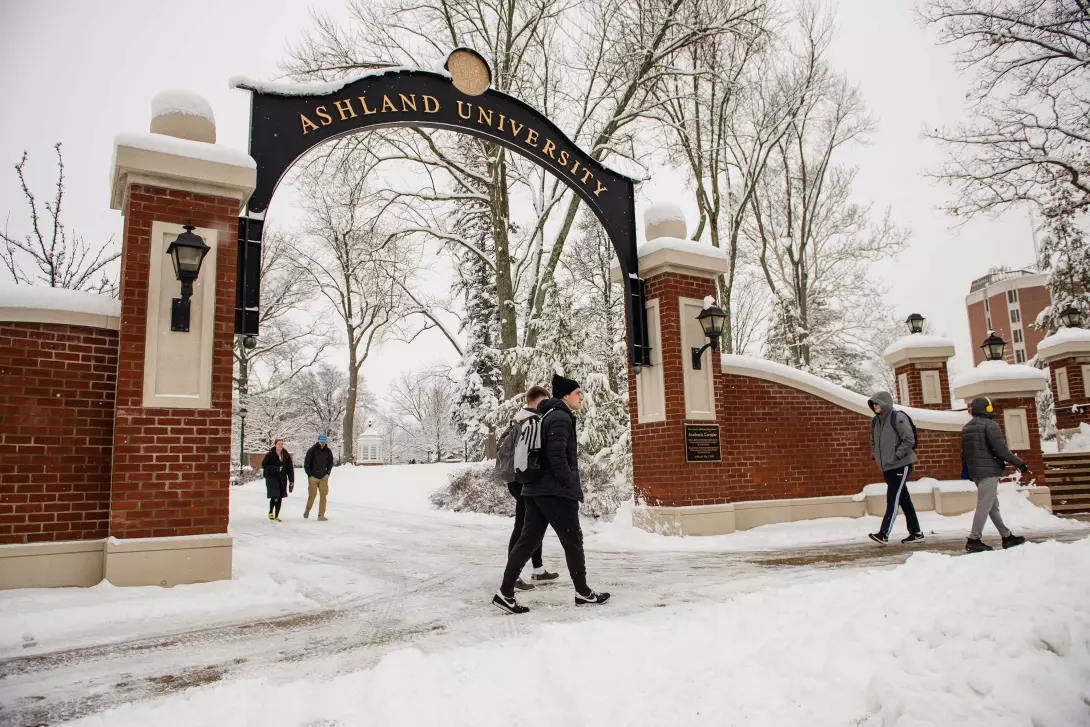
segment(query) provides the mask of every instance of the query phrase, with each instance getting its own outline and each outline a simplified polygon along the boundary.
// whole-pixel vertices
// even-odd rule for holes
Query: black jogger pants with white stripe
[[[889,539],[896,520],[898,504],[904,512],[910,534],[922,532],[914,506],[912,502],[907,483],[912,469],[911,464],[904,467],[886,471],[883,473],[887,486],[887,502],[886,509],[882,522],[880,533]]]

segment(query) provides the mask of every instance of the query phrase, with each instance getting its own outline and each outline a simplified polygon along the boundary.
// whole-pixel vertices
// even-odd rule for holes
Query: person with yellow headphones
[[[1005,525],[1000,515],[997,488],[1008,462],[1025,474],[1029,471],[1026,463],[1010,451],[998,423],[994,419],[994,408],[989,398],[979,397],[972,401],[970,408],[972,419],[962,428],[962,456],[970,477],[978,487],[978,500],[971,531],[966,546],[967,552],[983,552],[994,550],[981,540],[985,520],[989,517],[1001,535],[1003,549],[1025,544],[1025,537],[1014,535]]]

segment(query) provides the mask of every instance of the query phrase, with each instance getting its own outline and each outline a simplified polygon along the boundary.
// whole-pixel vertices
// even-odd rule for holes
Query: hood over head
[[[875,403],[879,404],[882,409],[882,415],[887,414],[893,410],[894,404],[891,394],[885,391],[878,391],[868,401],[868,405],[873,412]]]
[[[970,409],[972,416],[989,417],[994,417],[994,411],[989,399],[985,397],[977,397],[971,402]]]

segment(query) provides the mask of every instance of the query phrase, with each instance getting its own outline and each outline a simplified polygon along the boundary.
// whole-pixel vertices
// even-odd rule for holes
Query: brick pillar
[[[231,541],[228,534],[234,311],[239,211],[252,190],[256,174],[247,155],[214,145],[214,128],[204,118],[176,115],[167,126],[178,139],[156,133],[123,135],[116,140],[112,206],[125,216],[122,258],[121,313],[109,531],[105,560],[105,578],[116,585],[173,584],[231,578]],[[170,300],[181,292],[165,249],[187,224],[211,247],[194,287],[189,332],[171,331]],[[160,116],[151,128],[164,128]]]
[[[975,368],[956,378],[953,394],[956,398],[964,400],[966,406],[970,406],[973,399],[983,396],[991,399],[995,419],[1002,429],[1009,448],[1027,463],[1037,484],[1044,484],[1043,471],[1043,455],[1041,450],[1035,394],[1046,388],[1048,381],[1045,372],[1027,365],[1011,365],[1004,361],[984,361]]]
[[[1057,428],[1060,432],[1061,448],[1066,436],[1078,428],[1081,423],[1090,424],[1090,393],[1087,389],[1087,381],[1090,376],[1090,331],[1079,328],[1072,329],[1064,327],[1044,339],[1038,346],[1038,360],[1048,364]]]
[[[889,346],[884,353],[884,359],[895,373],[896,391],[891,392],[900,405],[937,410],[949,410],[951,406],[950,386],[947,365],[955,350],[952,342],[946,339],[918,334],[913,334],[899,339]]]

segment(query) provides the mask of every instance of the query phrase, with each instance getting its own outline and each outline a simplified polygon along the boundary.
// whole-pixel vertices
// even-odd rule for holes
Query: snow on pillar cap
[[[671,203],[651,205],[644,213],[645,231],[645,240],[650,241],[661,238],[687,239],[687,225],[684,213],[678,205]]]
[[[214,114],[211,107],[203,97],[191,91],[183,89],[169,89],[159,93],[152,99],[152,117],[150,127],[152,133],[211,144],[216,143],[216,130]]]

